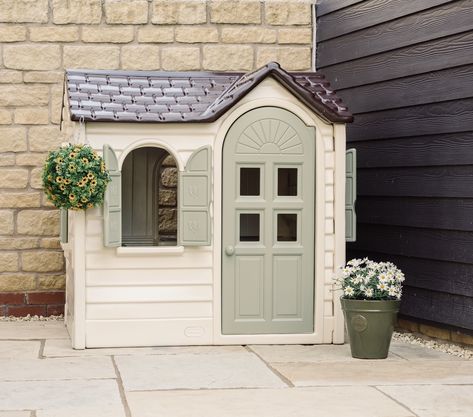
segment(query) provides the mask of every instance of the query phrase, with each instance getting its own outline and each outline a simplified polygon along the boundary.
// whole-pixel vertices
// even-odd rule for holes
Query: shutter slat
[[[119,169],[118,162],[116,155],[112,148],[108,145],[104,145],[103,150],[103,156],[105,164],[110,174],[111,180],[106,189],[103,208],[104,226],[104,246],[109,247],[117,247],[121,246],[121,231],[122,227],[121,222],[121,173]]]
[[[356,242],[356,214],[355,210],[356,194],[356,149],[348,149],[346,152],[346,194],[345,213],[346,235],[346,242]]]
[[[61,208],[60,211],[60,242],[63,243],[68,243],[68,210],[65,208]]]
[[[205,246],[211,244],[211,229],[210,214],[211,188],[210,184],[211,164],[211,146],[206,146],[196,150],[191,156],[186,166],[185,172],[180,172],[179,191],[179,244],[187,246]]]

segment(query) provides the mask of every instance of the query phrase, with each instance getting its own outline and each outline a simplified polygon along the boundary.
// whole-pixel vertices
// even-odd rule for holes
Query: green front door
[[[315,130],[312,126],[308,127],[294,114],[276,107],[262,107],[244,114],[232,125],[225,139],[223,153],[222,267],[222,334],[244,334],[309,333],[313,332],[314,267]]]

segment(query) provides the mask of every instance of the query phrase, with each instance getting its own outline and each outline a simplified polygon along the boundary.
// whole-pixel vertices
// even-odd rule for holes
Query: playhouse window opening
[[[177,244],[177,213],[178,171],[175,159],[164,149],[157,147],[145,147],[133,150],[125,159],[122,169],[122,246],[173,246]]]

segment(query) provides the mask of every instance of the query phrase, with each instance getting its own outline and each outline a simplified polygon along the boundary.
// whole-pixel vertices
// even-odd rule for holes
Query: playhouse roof
[[[329,83],[320,72],[301,72],[289,73],[282,69],[278,63],[272,62],[250,73],[174,72],[79,70],[69,70],[66,74],[66,78],[71,119],[76,120],[108,122],[210,122],[215,120],[231,107],[268,76],[273,77],[317,114],[331,122],[352,122],[352,116],[335,92],[329,89]]]

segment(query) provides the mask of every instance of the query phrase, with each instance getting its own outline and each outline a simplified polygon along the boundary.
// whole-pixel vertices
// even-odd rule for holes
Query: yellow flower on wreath
[[[94,178],[90,183],[91,187],[95,187],[97,184],[97,182]]]
[[[94,179],[95,177],[93,173],[92,172],[88,172],[87,174],[87,178],[90,180]]]
[[[84,157],[83,159],[82,157],[82,161],[84,164],[88,164],[89,162],[89,160],[88,159]]]
[[[64,191],[65,189],[66,188],[64,184],[62,184],[59,186],[60,190]]]
[[[70,194],[69,196],[69,200],[71,201],[75,201],[76,200],[76,196],[74,194]]]
[[[71,159],[76,157],[77,155],[77,153],[73,152],[72,151],[69,155],[69,159],[70,157]]]
[[[62,176],[57,176],[55,181],[58,183],[62,183],[63,179]]]

